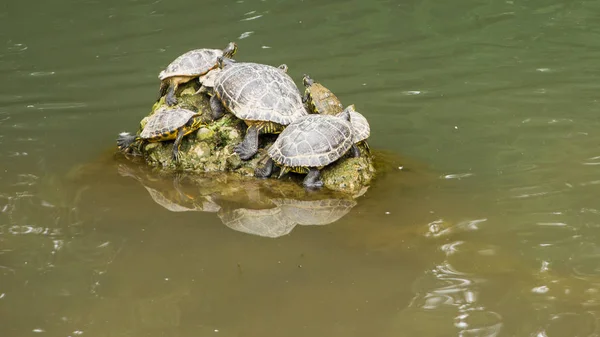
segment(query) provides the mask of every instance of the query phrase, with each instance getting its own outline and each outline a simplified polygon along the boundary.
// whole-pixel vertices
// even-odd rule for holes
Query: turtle
[[[175,94],[179,85],[204,75],[212,69],[217,68],[217,57],[223,56],[226,57],[232,57],[237,52],[237,46],[235,42],[230,42],[225,49],[197,49],[189,51],[179,56],[173,61],[160,73],[158,77],[161,81],[159,95],[159,99],[166,94],[165,102],[170,106],[177,104],[177,100]]]
[[[340,117],[343,113],[348,112],[350,116],[350,122],[352,126],[354,143],[352,149],[353,152],[356,157],[360,156],[360,151],[358,145],[362,145],[366,148],[367,152],[370,152],[370,149],[366,140],[370,135],[370,126],[366,118],[361,114],[355,110],[355,104],[350,104],[352,105],[347,106],[342,113],[338,114]]]
[[[214,81],[214,94],[210,100],[214,120],[218,119],[224,115],[225,111],[229,111],[238,118],[244,120],[248,127],[243,141],[235,146],[234,150],[242,160],[248,160],[254,156],[258,149],[258,140],[259,134],[268,133],[280,133],[289,124],[298,118],[308,114],[302,102],[302,98],[299,90],[290,76],[286,72],[288,67],[284,64],[276,68],[269,65],[245,62],[239,62],[219,56],[218,61],[219,66],[222,70]]]
[[[322,187],[323,183],[320,177],[320,169],[332,163],[346,154],[352,147],[354,138],[351,124],[349,111],[345,111],[337,116],[314,114],[301,117],[287,126],[267,151],[267,157],[264,164],[255,169],[255,177],[265,178],[271,175],[275,164],[282,167],[279,177],[288,172],[305,173],[307,174],[303,181],[303,185],[308,188]]]
[[[150,116],[145,126],[138,136],[125,132],[121,133],[116,141],[119,149],[124,152],[130,151],[134,146],[139,147],[145,142],[155,142],[175,139],[172,159],[178,162],[179,156],[179,147],[184,136],[196,130],[205,124],[202,115],[187,109],[176,107],[171,108],[163,106],[157,109],[154,114]]]
[[[316,82],[308,75],[304,73],[303,78],[303,83],[305,87],[305,92],[303,97],[303,101],[307,106],[308,110],[312,113],[316,113],[330,115],[336,115],[343,111],[343,106],[341,102],[335,94],[321,84]]]

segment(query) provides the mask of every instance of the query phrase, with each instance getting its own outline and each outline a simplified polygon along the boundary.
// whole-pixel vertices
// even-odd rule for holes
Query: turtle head
[[[314,82],[313,79],[308,76],[310,75],[304,74],[303,77],[303,83],[305,87],[309,87],[310,86],[315,83]]]
[[[230,58],[234,56],[236,54],[237,50],[237,44],[234,42],[230,42],[224,50],[223,48],[223,56]]]
[[[288,69],[288,68],[287,64],[282,64],[278,66],[278,69],[282,70],[283,72],[287,73]]]
[[[230,64],[236,63],[235,62],[235,61],[229,58],[223,56],[219,56],[217,59],[217,62],[218,68],[223,68]]]

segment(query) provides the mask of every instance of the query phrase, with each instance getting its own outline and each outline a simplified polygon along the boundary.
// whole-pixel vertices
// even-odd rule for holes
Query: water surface
[[[0,9],[0,248],[0,335],[5,336],[211,336],[589,336],[598,334],[600,210],[597,205],[599,151],[597,62],[600,52],[599,4],[592,1],[364,1],[207,1],[198,4],[182,1],[58,1],[37,3],[9,2]],[[277,208],[267,186],[249,188],[247,194],[235,194],[240,185],[223,183],[230,193],[223,205],[189,203],[185,196],[203,196],[205,184],[183,178],[179,195],[175,177],[149,175],[135,166],[125,175],[122,162],[111,156],[117,132],[135,129],[158,95],[158,72],[181,52],[200,47],[224,47],[230,40],[239,43],[238,59],[277,65],[285,62],[298,85],[304,72],[333,90],[345,104],[353,103],[371,122],[370,146],[378,151],[380,175],[364,195],[326,225],[303,225],[287,211]],[[242,208],[263,210],[296,225],[266,237],[226,226],[224,212]],[[153,189],[182,202],[181,206],[161,207]],[[310,198],[338,200],[324,192]]]

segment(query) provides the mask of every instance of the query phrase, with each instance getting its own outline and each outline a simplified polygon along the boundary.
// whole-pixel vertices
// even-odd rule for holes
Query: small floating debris
[[[405,95],[418,95],[423,93],[422,91],[414,90],[410,90],[406,91],[401,92]]]
[[[258,15],[251,17],[242,19],[239,21],[249,21],[257,19],[262,17],[264,15]]]
[[[452,174],[444,175],[443,178],[446,179],[460,179],[472,176],[474,175],[471,173],[460,173],[458,174]]]
[[[87,106],[87,104],[86,103],[78,102],[66,102],[62,103],[44,103],[33,105],[28,105],[27,108],[32,108],[40,110],[57,110],[78,108],[82,108]]]
[[[549,290],[550,289],[546,286],[541,286],[539,287],[534,287],[532,290],[533,293],[544,294],[548,292]]]
[[[543,223],[537,223],[537,225],[542,226],[551,226],[562,227],[569,226],[565,223],[557,222],[551,222],[545,223],[545,222]]]
[[[250,31],[242,33],[239,37],[239,39],[243,39],[248,37],[254,33],[254,31]]]
[[[42,71],[38,72],[33,72],[28,75],[36,77],[47,76],[53,75],[56,73],[53,71],[47,71],[45,72]]]

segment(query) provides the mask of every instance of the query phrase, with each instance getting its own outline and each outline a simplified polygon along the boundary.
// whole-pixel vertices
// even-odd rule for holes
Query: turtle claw
[[[274,163],[272,159],[268,157],[268,159],[264,165],[256,167],[254,173],[255,177],[260,178],[267,178],[272,175]]]
[[[234,147],[234,152],[237,153],[242,160],[246,161],[250,159],[254,156],[255,152],[252,151],[247,149],[244,145],[244,143],[240,143]]]
[[[303,181],[303,185],[307,188],[312,189],[321,188],[324,184],[320,177],[320,173],[318,169],[312,168],[311,168],[309,172]]]
[[[225,109],[220,100],[214,94],[210,99],[210,104],[212,112],[212,116],[213,120],[217,120],[221,118],[225,113]]]
[[[259,129],[255,126],[250,126],[247,130],[244,138],[242,142],[238,144],[234,147],[234,152],[237,153],[242,160],[246,161],[250,159],[257,153],[258,149],[258,141]]]
[[[167,95],[165,100],[168,106],[173,106],[177,104],[178,102],[174,95]]]

